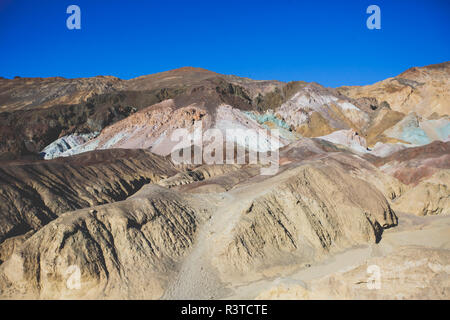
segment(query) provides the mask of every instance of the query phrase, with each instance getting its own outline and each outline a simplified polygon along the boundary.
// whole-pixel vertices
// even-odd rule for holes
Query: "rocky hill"
[[[450,61],[438,64],[421,67],[414,67],[409,69],[395,77],[384,80],[368,86],[342,87],[338,88],[339,92],[353,98],[367,97],[371,97],[375,98],[379,101],[386,101],[390,106],[392,110],[406,114],[415,112],[422,117],[431,118],[450,115],[450,107],[449,103],[450,99]]]
[[[379,299],[416,298],[449,299],[448,291],[450,170],[449,62],[443,64],[410,69],[398,76],[364,87],[326,88],[316,83],[253,80],[190,67],[124,80],[108,76],[82,79],[46,78],[0,79],[0,299],[185,299],[368,298]],[[178,163],[171,157],[172,151],[188,151],[190,156],[213,145],[211,140],[194,141],[193,136],[200,126],[202,130],[219,133],[221,142],[230,142],[227,132],[231,129],[241,132],[264,132],[262,139],[248,136],[233,146],[230,163]],[[367,271],[374,265],[382,269],[383,287],[375,292],[370,288]],[[249,160],[253,151],[279,155],[268,162]],[[172,138],[177,129],[185,129],[186,145],[178,146]],[[214,151],[223,161],[226,148],[222,146]],[[267,175],[261,173],[274,163],[278,169]],[[408,277],[398,282],[398,273]]]
[[[218,179],[231,173],[226,172],[203,179],[203,184],[189,189],[165,188],[154,184],[165,185],[164,179],[151,181],[135,194],[121,201],[101,205],[94,199],[88,208],[63,213],[24,240],[17,249],[12,251],[0,268],[3,297],[53,298],[57,297],[80,298],[185,298],[194,296],[200,298],[219,297],[225,293],[224,283],[256,280],[279,270],[286,270],[319,260],[329,254],[360,244],[380,242],[384,229],[395,226],[398,221],[383,193],[367,181],[353,176],[351,170],[364,170],[375,178],[384,175],[363,159],[355,161],[349,152],[327,153],[327,144],[311,141],[306,144],[294,145],[283,151],[283,158],[289,159],[277,175],[264,178],[247,166],[233,168],[232,172],[248,172],[225,192],[215,192],[211,185],[222,185],[227,181]],[[82,289],[75,292],[66,288],[59,280],[70,265],[78,265],[81,271]],[[195,192],[201,186],[202,192]]]
[[[267,81],[254,80],[228,75],[221,75],[204,69],[188,67],[127,80],[110,77],[100,77],[77,79],[51,78],[34,78],[0,79],[0,159],[38,158],[40,153],[55,152],[45,148],[60,139],[58,154],[74,147],[85,142],[77,137],[95,137],[104,129],[140,110],[163,109],[166,105],[172,113],[175,109],[194,107],[210,118],[211,126],[215,125],[218,107],[228,105],[267,127],[282,129],[289,140],[294,140],[299,136],[314,137],[325,136],[340,130],[353,130],[366,140],[366,147],[372,148],[378,143],[378,147],[388,151],[392,144],[423,145],[435,140],[447,140],[449,136],[450,120],[446,114],[449,108],[448,85],[448,63],[420,68],[413,68],[394,78],[383,81],[372,86],[358,87],[325,88],[316,83]],[[412,102],[404,102],[404,90],[412,90],[409,98]],[[149,142],[133,144],[137,147],[148,147]],[[196,114],[185,121],[196,121]],[[161,132],[146,133],[159,136]],[[172,124],[173,128],[183,126]],[[92,146],[84,150],[91,150]]]

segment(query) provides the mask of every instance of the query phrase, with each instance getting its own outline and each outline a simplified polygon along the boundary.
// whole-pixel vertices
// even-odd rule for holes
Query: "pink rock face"
[[[211,123],[210,117],[205,110],[196,104],[194,104],[181,108],[177,108],[173,100],[170,99],[151,106],[136,113],[123,120],[116,123],[104,129],[98,137],[82,146],[78,151],[82,152],[95,149],[109,149],[113,148],[134,149],[149,149],[156,154],[165,155],[169,154],[176,142],[171,141],[170,137],[174,131],[179,128],[185,128],[189,131],[193,131],[195,122],[202,122],[203,127],[209,127]]]
[[[381,159],[374,160],[375,165],[379,166],[381,170],[395,177],[405,184],[411,184],[415,185],[426,178],[428,178],[440,169],[446,169],[450,168],[450,142],[436,141],[425,146],[410,148],[396,152],[389,156]]]
[[[194,144],[208,145],[210,140],[200,135],[201,140],[190,143],[197,129],[201,129],[204,135],[209,129],[216,129],[220,131],[224,140],[227,140],[229,131],[236,132],[245,132],[249,130],[256,134],[267,133],[266,128],[237,108],[224,104],[217,106],[214,113],[207,109],[200,103],[195,103],[182,107],[177,106],[173,99],[169,99],[160,103],[153,105],[134,114],[104,129],[98,137],[84,144],[61,155],[66,156],[93,150],[118,148],[125,149],[148,149],[159,155],[167,156],[177,149],[183,149]],[[267,148],[266,144],[262,143],[256,139],[248,141],[248,149],[265,152]],[[277,146],[282,146],[288,143],[286,138],[273,138],[278,141]],[[179,129],[183,129],[185,133],[180,133]]]

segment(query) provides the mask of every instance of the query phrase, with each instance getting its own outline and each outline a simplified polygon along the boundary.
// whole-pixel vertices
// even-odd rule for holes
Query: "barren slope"
[[[355,177],[348,172],[365,168],[377,176],[376,168],[347,152],[328,153],[333,145],[311,142],[284,150],[285,164],[277,175],[271,177],[255,175],[250,166],[240,169],[248,172],[243,179],[236,176],[235,184],[227,191],[199,193],[197,188],[182,190],[175,188],[170,189],[148,185],[126,200],[65,213],[41,229],[16,248],[12,256],[0,266],[2,297],[140,298],[208,298],[228,295],[225,284],[231,282],[236,284],[259,279],[278,272],[284,273],[310,262],[322,259],[328,255],[356,245],[380,242],[384,228],[395,226],[397,219],[382,192],[368,182]],[[67,268],[72,265],[79,266],[81,273],[81,290],[69,290],[65,284]],[[209,183],[226,186],[230,180],[220,178],[220,174]],[[223,171],[225,177],[229,171]]]
[[[0,170],[0,245],[7,238],[23,235],[31,230],[36,231],[44,225],[64,212],[125,199],[138,190],[145,184],[157,181],[172,175],[178,172],[169,161],[143,150],[128,151],[116,149],[88,153],[66,159],[61,159],[49,161],[19,162],[3,163]]]
[[[387,101],[392,109],[407,114],[413,111],[424,117],[429,117],[433,114],[441,116],[450,114],[450,62],[445,62],[439,64],[422,67],[415,67],[411,68],[399,75],[367,86],[342,87],[337,90],[350,97],[355,98],[370,97],[375,98],[379,101]]]

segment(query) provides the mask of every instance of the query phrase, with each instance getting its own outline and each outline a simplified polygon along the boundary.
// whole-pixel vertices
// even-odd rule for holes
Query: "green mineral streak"
[[[286,129],[287,131],[290,128],[288,124],[282,120],[276,117],[274,114],[270,113],[265,113],[261,115],[246,111],[245,114],[250,118],[256,121],[261,124],[265,124],[263,123],[268,122],[274,123],[277,127]]]

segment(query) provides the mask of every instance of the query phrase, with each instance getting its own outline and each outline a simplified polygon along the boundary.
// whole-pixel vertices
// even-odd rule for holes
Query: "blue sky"
[[[80,77],[111,75],[126,79],[185,66],[201,67],[221,73],[238,75],[258,79],[298,80],[313,81],[329,86],[369,84],[398,74],[412,66],[421,66],[450,60],[450,0],[330,1],[305,1],[293,0],[259,1],[247,0],[208,1],[192,0],[176,1],[130,0],[126,1],[110,0],[0,0],[0,76],[11,78],[15,76],[45,77],[49,76]],[[67,30],[66,25],[66,7],[76,3],[81,9],[81,30]],[[381,30],[368,30],[366,9],[371,3],[381,7]]]

